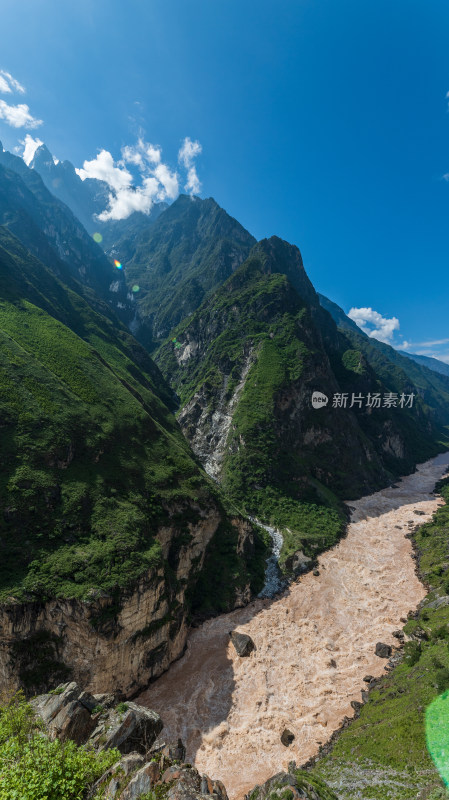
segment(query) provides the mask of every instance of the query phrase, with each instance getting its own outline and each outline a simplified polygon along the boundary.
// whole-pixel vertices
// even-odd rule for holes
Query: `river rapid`
[[[139,697],[138,702],[158,712],[164,721],[163,740],[174,741],[180,736],[187,748],[187,760],[225,785],[231,800],[238,800],[254,787],[295,761],[299,765],[315,754],[340,725],[344,716],[353,716],[352,700],[360,701],[366,673],[376,677],[384,673],[386,661],[375,655],[376,642],[398,645],[391,633],[402,626],[408,612],[415,609],[426,593],[415,572],[411,541],[404,536],[411,528],[428,520],[442,501],[432,493],[437,480],[447,471],[449,453],[420,465],[415,472],[392,487],[350,503],[351,519],[346,537],[319,558],[319,576],[307,573],[274,599],[260,597],[246,607],[208,621],[190,633],[185,655]],[[249,657],[240,659],[229,639],[229,631],[236,629],[251,636],[256,648]],[[289,748],[281,744],[281,734],[286,727],[296,736]]]

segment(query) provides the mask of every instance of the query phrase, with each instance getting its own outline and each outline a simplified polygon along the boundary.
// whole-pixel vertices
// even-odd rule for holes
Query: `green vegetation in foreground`
[[[337,796],[334,793],[325,783],[322,779],[317,776],[313,776],[302,770],[296,770],[294,773],[297,783],[297,788],[305,792],[309,792],[318,793],[319,800],[338,800]],[[309,796],[313,797],[314,793]]]
[[[432,757],[444,776],[448,778],[449,747],[442,762],[442,746],[449,738],[448,692],[449,688],[449,605],[438,599],[449,595],[449,479],[445,479],[436,486],[447,502],[434,515],[431,521],[420,528],[413,536],[420,554],[420,571],[430,590],[417,618],[408,620],[404,632],[414,638],[405,644],[403,660],[370,692],[368,701],[363,707],[360,715],[339,736],[330,753],[318,762],[312,773],[322,777],[338,790],[340,800],[350,800],[356,796],[362,800],[377,798],[381,800],[435,800],[449,797],[449,793],[444,789]]]
[[[19,693],[8,702],[0,705],[0,800],[83,800],[89,787],[111,766],[121,757],[117,750],[109,750],[98,753],[87,750],[71,741],[62,742],[58,740],[50,741],[44,733],[44,725],[35,716],[32,708]]]

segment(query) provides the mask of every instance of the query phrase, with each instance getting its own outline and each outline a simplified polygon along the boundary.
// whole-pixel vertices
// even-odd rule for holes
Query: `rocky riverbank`
[[[213,800],[228,800],[226,789],[221,781],[212,779],[187,762],[185,748],[180,738],[175,745],[158,738],[163,728],[163,722],[157,713],[131,702],[119,703],[113,694],[92,695],[73,682],[60,685],[53,692],[36,697],[29,707],[17,696],[1,711],[15,717],[15,730],[19,731],[18,719],[28,720],[20,732],[23,740],[28,739],[31,749],[35,744],[36,735],[44,749],[56,740],[63,743],[75,742],[81,752],[99,758],[103,754],[110,766],[93,781],[87,778],[82,795],[90,800],[187,800],[199,800],[208,796]],[[322,780],[292,767],[288,773],[279,773],[264,784],[255,787],[251,793],[252,800],[264,800],[269,797],[284,799],[286,789],[291,800],[337,800],[336,796]],[[9,780],[8,773],[2,774],[2,764],[0,758],[0,782]],[[42,735],[50,742],[42,741]],[[42,778],[36,774],[35,781]]]

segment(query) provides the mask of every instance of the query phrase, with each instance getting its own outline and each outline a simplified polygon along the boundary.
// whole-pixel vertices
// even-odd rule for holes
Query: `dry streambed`
[[[405,536],[410,527],[428,520],[441,501],[431,493],[437,480],[446,472],[447,454],[420,465],[417,471],[390,488],[351,503],[352,515],[346,538],[319,559],[319,577],[308,573],[275,600],[259,599],[244,608],[209,621],[191,633],[185,655],[141,695],[138,701],[160,713],[164,722],[163,738],[173,740],[180,736],[187,747],[187,757],[199,769],[223,781],[231,798],[238,798],[295,760],[299,765],[318,752],[319,745],[327,740],[345,716],[353,716],[352,700],[360,701],[364,675],[381,676],[386,662],[374,654],[376,643],[398,644],[391,633],[402,626],[401,620],[426,594],[416,575],[411,543]],[[240,659],[229,639],[229,630],[250,634],[256,647],[249,657]],[[292,744],[285,748],[280,737],[286,727],[296,736]]]

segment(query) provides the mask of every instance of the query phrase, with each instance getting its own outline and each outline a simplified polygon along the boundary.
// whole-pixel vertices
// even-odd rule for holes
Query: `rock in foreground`
[[[90,695],[73,682],[60,686],[51,693],[37,697],[31,702],[34,710],[44,723],[48,737],[52,739],[72,739],[80,746],[98,751],[109,750],[119,751],[123,756],[101,776],[88,790],[86,797],[90,800],[132,800],[147,799],[150,792],[154,798],[167,798],[171,800],[197,800],[207,794],[216,800],[228,800],[226,790],[223,784],[199,773],[192,765],[185,763],[185,748],[179,738],[176,745],[164,744],[156,745],[155,740],[164,726],[158,714],[132,702],[116,704],[110,695]]]
[[[71,739],[80,745],[87,743],[95,750],[116,749],[125,754],[134,751],[145,754],[150,749],[163,727],[162,719],[155,712],[131,702],[118,704],[114,707],[106,708],[101,702],[105,695],[92,695],[82,691],[78,684],[73,682],[62,685],[52,693],[39,696],[32,701],[33,708],[46,724],[50,738]]]

